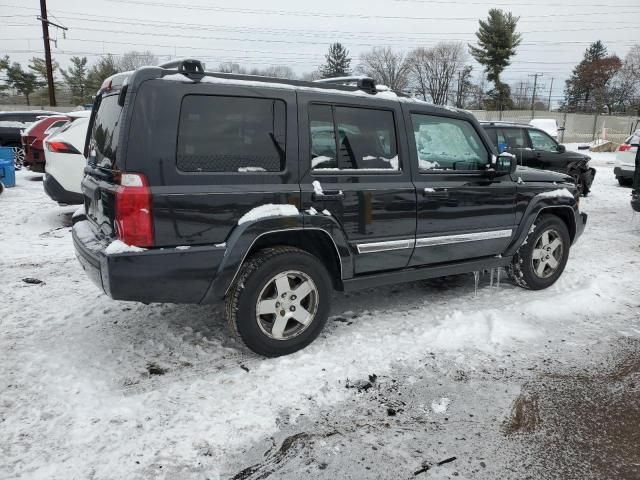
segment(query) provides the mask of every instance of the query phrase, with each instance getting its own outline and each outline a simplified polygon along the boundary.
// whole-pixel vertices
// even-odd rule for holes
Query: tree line
[[[330,45],[323,64],[313,71],[298,76],[288,65],[276,65],[261,69],[245,67],[236,62],[224,62],[214,67],[213,71],[293,79],[311,80],[352,75],[366,75],[396,91],[404,92],[439,105],[453,105],[459,108],[501,110],[530,108],[542,109],[551,108],[551,96],[547,102],[542,99],[542,93],[524,82],[511,86],[502,81],[502,75],[516,53],[523,37],[517,31],[519,18],[500,9],[490,9],[487,19],[480,19],[475,44],[466,45],[460,42],[441,42],[431,47],[419,47],[407,52],[394,50],[388,47],[375,47],[363,53],[354,62],[344,44],[336,43]],[[614,54],[609,54],[605,45],[597,40],[586,50],[582,59],[566,82],[562,110],[591,113],[640,112],[640,44],[633,46],[623,60]],[[104,55],[89,67],[86,57],[71,57],[69,67],[65,70],[54,64],[54,73],[59,71],[74,103],[86,103],[99,88],[104,78],[119,72],[133,70],[141,65],[158,65],[158,59],[150,52],[131,51],[121,56]],[[46,89],[46,70],[43,59],[32,58],[26,70],[5,56],[0,62],[0,71],[6,71],[5,88],[11,88],[24,95],[28,105],[32,93],[39,89]],[[483,68],[476,74],[470,62],[471,57]],[[535,92],[540,100],[535,102]]]

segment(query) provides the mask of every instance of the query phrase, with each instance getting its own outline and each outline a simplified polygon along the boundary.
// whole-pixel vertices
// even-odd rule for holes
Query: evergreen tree
[[[87,75],[87,85],[88,93],[92,94],[98,91],[105,79],[121,71],[118,65],[118,61],[110,54],[109,54],[100,58],[97,63],[90,68]]]
[[[494,83],[494,89],[488,93],[495,103],[494,107],[503,108],[510,108],[512,103],[510,96],[510,89],[508,85],[501,82],[500,76],[504,69],[510,65],[510,58],[516,54],[516,49],[520,44],[522,39],[520,34],[516,33],[517,24],[519,17],[514,17],[510,11],[506,13],[499,9],[490,9],[488,19],[479,21],[480,28],[476,34],[478,41],[478,46],[469,45],[470,53],[485,69],[488,80]]]
[[[5,70],[6,76],[7,77],[5,81],[7,87],[15,89],[19,93],[25,96],[27,105],[30,105],[30,96],[35,90],[44,84],[40,81],[39,81],[35,74],[24,71],[18,62],[10,63],[9,57],[5,56],[0,62],[0,70]]]
[[[608,56],[607,49],[601,41],[596,41],[590,45],[585,52],[583,59],[574,69],[570,78],[566,81],[565,96],[565,105],[571,109],[588,112],[602,110],[603,106],[611,103],[612,85],[612,80],[622,67],[622,61],[615,55]]]
[[[61,73],[65,81],[71,92],[73,102],[77,104],[81,104],[86,102],[91,97],[87,95],[87,58],[73,56],[70,60],[72,65],[67,70],[61,69]]]
[[[328,54],[325,55],[326,63],[319,68],[323,78],[327,78],[347,76],[351,74],[349,52],[341,43],[335,43],[330,45]]]

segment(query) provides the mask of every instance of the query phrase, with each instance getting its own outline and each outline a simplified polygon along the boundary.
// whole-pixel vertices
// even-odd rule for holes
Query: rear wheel
[[[514,256],[510,269],[510,273],[515,282],[521,287],[533,290],[540,290],[553,285],[561,275],[566,265],[570,249],[570,236],[566,225],[560,218],[553,215],[543,215],[537,219],[533,230],[528,236],[525,244],[523,244]]]
[[[11,146],[13,154],[15,170],[21,170],[24,163],[25,157],[25,151],[23,147],[19,146]]]
[[[260,251],[249,259],[241,268],[240,272],[226,299],[227,318],[233,330],[250,350],[262,355],[272,357],[290,354],[307,346],[318,336],[327,320],[330,305],[331,283],[326,269],[316,257],[302,250],[291,247],[275,247]]]

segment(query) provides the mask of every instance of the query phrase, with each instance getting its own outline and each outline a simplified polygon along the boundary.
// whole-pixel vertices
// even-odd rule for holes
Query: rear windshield
[[[95,108],[97,109],[93,123],[89,152],[89,162],[102,167],[109,168],[113,168],[116,163],[119,132],[119,124],[122,108],[118,103],[118,94],[113,94],[101,98]]]
[[[633,145],[637,145],[640,144],[640,130],[638,130],[631,136],[626,139],[624,143]]]

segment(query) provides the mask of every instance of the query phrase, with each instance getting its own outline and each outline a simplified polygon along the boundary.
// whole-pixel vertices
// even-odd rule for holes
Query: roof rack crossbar
[[[186,58],[188,59],[180,59],[167,62],[158,66],[167,69],[176,69],[182,74],[193,80],[200,80],[205,74],[205,70],[203,64],[199,60]]]
[[[317,80],[313,83],[322,83],[344,85],[350,85],[355,84],[358,89],[365,91],[372,94],[376,94],[377,92],[375,80],[373,78],[364,76],[345,76],[341,77],[336,77]]]

